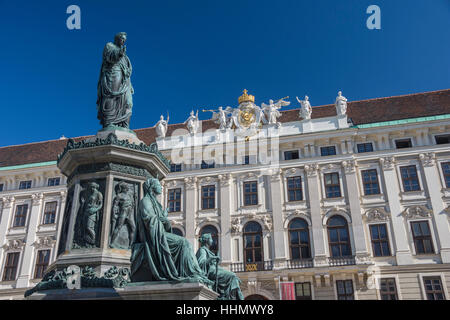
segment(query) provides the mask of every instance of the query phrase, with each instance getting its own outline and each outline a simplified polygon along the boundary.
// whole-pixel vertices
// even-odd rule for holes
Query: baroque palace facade
[[[218,116],[200,122],[193,111],[186,123],[166,126],[162,133],[154,127],[134,130],[139,138],[147,144],[156,141],[161,152],[172,161],[171,173],[164,179],[161,200],[167,207],[174,232],[186,237],[197,251],[199,236],[206,231],[212,233],[215,240],[214,248],[221,257],[223,266],[235,272],[241,278],[243,295],[249,299],[449,299],[450,273],[450,89],[402,96],[349,102],[339,93],[334,104],[311,108],[307,97],[301,102],[302,108],[278,112],[280,106],[271,102],[262,109],[254,105],[254,97],[245,93],[239,99],[239,108],[225,110],[231,115],[221,123]],[[0,299],[21,299],[25,290],[40,281],[47,267],[56,257],[66,197],[66,179],[57,168],[56,159],[68,142],[64,139],[0,148]]]

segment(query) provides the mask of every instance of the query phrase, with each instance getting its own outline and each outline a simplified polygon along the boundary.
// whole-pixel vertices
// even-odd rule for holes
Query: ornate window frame
[[[265,189],[264,189],[266,185],[264,180],[264,176],[259,172],[255,173],[256,172],[244,172],[235,179],[237,179],[238,191],[237,193],[238,197],[237,206],[238,214],[244,214],[254,212],[263,212],[266,205]],[[249,206],[244,205],[244,182],[250,182],[252,181],[257,181],[258,200],[258,204]]]
[[[388,258],[396,256],[394,243],[395,241],[395,236],[392,230],[391,223],[391,218],[390,214],[384,208],[380,207],[367,208],[363,214],[363,220],[364,232],[368,236],[364,238],[368,241],[370,252],[370,256],[373,258],[382,260]],[[379,224],[385,224],[388,237],[388,243],[390,251],[390,256],[382,256],[378,257],[374,256],[370,228],[371,225],[376,225]]]
[[[338,205],[345,205],[346,201],[346,192],[343,178],[344,174],[341,164],[331,163],[320,167],[319,171],[321,195],[321,200],[325,207],[328,207]],[[339,178],[340,190],[341,196],[334,198],[326,198],[325,179],[325,175],[330,173],[338,173]]]
[[[446,300],[450,299],[450,298],[446,282],[446,278],[444,273],[442,272],[434,272],[430,273],[418,273],[417,275],[419,282],[420,286],[420,290],[423,300],[427,300],[425,287],[424,284],[423,278],[426,277],[440,277],[441,283],[445,297]]]
[[[180,211],[172,212],[168,212],[169,215],[176,215],[181,213],[184,214],[185,212],[185,185],[183,181],[179,180],[172,180],[168,181],[165,181],[164,186],[164,203],[166,208],[168,208],[168,198],[169,190],[180,188],[181,195],[180,204]]]
[[[336,208],[332,208],[325,213],[322,218],[322,225],[324,229],[325,252],[327,257],[331,257],[329,237],[328,234],[328,220],[335,216],[340,216],[344,218],[347,222],[347,227],[349,235],[349,240],[351,252],[351,255],[354,256],[356,255],[356,249],[354,239],[353,229],[351,217],[349,212],[343,209]]]
[[[208,176],[206,177],[198,178],[198,192],[197,198],[198,204],[197,208],[199,213],[207,214],[208,213],[213,213],[217,215],[219,211],[219,182],[217,177],[214,177]],[[202,187],[206,187],[204,186],[214,186],[215,190],[214,191],[214,208],[206,209],[202,209]]]
[[[401,213],[404,218],[406,224],[407,236],[408,242],[411,250],[411,254],[416,258],[430,257],[433,256],[440,255],[440,246],[437,245],[436,232],[433,223],[433,214],[431,210],[427,208],[423,205],[416,205],[405,208]],[[411,222],[418,222],[422,221],[427,221],[430,231],[433,248],[434,253],[421,254],[417,254],[412,231]],[[414,213],[411,209],[418,208],[424,212],[423,215],[418,213],[419,212]]]
[[[283,170],[282,178],[283,177],[282,181],[284,205],[286,211],[294,209],[306,209],[307,205],[306,204],[307,195],[306,188],[306,176],[304,170],[296,167],[290,168]],[[287,182],[288,178],[292,178],[295,177],[301,177],[302,199],[304,200],[289,201],[288,194],[288,184]]]

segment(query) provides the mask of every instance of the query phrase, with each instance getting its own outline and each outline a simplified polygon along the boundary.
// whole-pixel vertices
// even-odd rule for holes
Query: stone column
[[[285,240],[284,234],[285,232],[283,225],[283,221],[282,202],[283,204],[282,196],[281,169],[277,169],[271,176],[271,201],[272,209],[273,231],[273,238],[274,250],[273,254],[275,267],[280,267],[282,268],[285,264],[286,259]]]
[[[399,196],[400,192],[400,187],[399,187],[395,169],[395,158],[393,157],[380,158],[380,163],[382,168],[385,186],[386,195],[388,202],[389,210],[391,218],[393,231],[395,242],[396,259],[398,265],[403,265],[412,264],[412,256],[408,242],[407,233],[404,223],[403,216],[401,215],[402,209]]]
[[[308,194],[312,228],[312,236],[314,248],[314,264],[317,266],[326,264],[327,259],[326,255],[324,239],[324,233],[322,221],[321,211],[321,207],[320,186],[318,178],[318,171],[319,167],[318,164],[313,164],[309,165],[305,165],[305,170],[307,177],[307,188]]]
[[[113,196],[113,189],[114,185],[113,176],[109,173],[106,178],[105,189],[103,208],[102,207],[103,213],[103,218],[101,228],[102,228],[101,233],[100,243],[100,247],[105,249],[109,248],[109,244],[110,226],[112,206]],[[102,272],[107,270],[101,270]]]
[[[184,207],[186,226],[185,235],[187,240],[191,243],[193,249],[195,250],[195,227],[196,205],[197,201],[196,194],[196,188],[197,178],[195,177],[184,178],[185,186],[185,195],[184,199],[185,209]]]
[[[448,216],[444,212],[446,207],[442,199],[441,188],[439,173],[439,171],[436,165],[435,157],[435,153],[430,153],[426,154],[420,154],[419,157],[421,161],[425,176],[425,183],[431,202],[437,236],[440,249],[441,258],[443,263],[450,263],[450,236],[448,220]]]
[[[360,199],[359,195],[358,180],[356,172],[356,164],[355,160],[348,160],[341,163],[345,173],[345,179],[347,187],[347,194],[349,203],[353,234],[354,240],[356,260],[357,263],[361,263],[367,260],[369,255],[366,244],[365,237],[364,229],[362,219]]]
[[[32,197],[32,206],[31,206],[29,219],[26,238],[25,242],[25,246],[22,259],[22,264],[20,268],[19,275],[17,281],[16,288],[24,288],[29,286],[29,281],[32,277],[33,263],[35,259],[33,259],[34,247],[34,243],[36,240],[36,235],[37,227],[39,223],[39,218],[42,206],[43,194],[39,193],[40,194],[33,194]]]
[[[221,258],[221,262],[225,267],[232,263],[232,256],[231,221],[231,214],[233,201],[232,200],[232,191],[231,193],[232,178],[230,174],[226,174],[224,175],[219,175],[220,187],[220,211],[221,233],[221,245],[220,250]]]

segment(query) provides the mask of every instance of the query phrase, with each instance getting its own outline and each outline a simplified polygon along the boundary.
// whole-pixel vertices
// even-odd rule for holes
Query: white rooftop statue
[[[309,97],[307,96],[305,96],[305,100],[300,100],[297,96],[296,98],[297,100],[301,105],[302,106],[300,110],[299,115],[301,117],[305,120],[309,120],[311,119],[312,109],[311,105],[309,101]]]
[[[219,125],[220,130],[223,130],[231,128],[232,123],[230,115],[233,113],[233,109],[229,106],[224,109],[221,105],[217,110],[203,110],[203,112],[211,112],[213,113],[212,118],[216,124],[220,124]]]
[[[263,117],[264,122],[270,124],[275,124],[278,126],[282,124],[278,122],[278,118],[282,115],[281,114],[279,110],[283,106],[287,106],[291,103],[289,101],[285,101],[283,100],[289,97],[285,97],[285,98],[280,99],[275,103],[271,98],[269,101],[269,106],[264,103],[261,104],[262,109],[265,115],[265,117]]]
[[[158,137],[164,138],[166,136],[169,119],[169,115],[167,116],[167,120],[164,120],[164,118],[162,114],[160,117],[160,120],[156,123],[155,128]]]
[[[199,128],[198,109],[195,115],[193,109],[190,113],[190,115],[186,121],[184,123],[191,134],[196,134]]]
[[[347,110],[347,99],[343,96],[341,91],[339,91],[335,103],[337,115],[345,115]]]

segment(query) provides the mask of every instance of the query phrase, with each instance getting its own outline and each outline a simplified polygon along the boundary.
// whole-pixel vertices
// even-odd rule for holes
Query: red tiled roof
[[[403,119],[446,114],[450,114],[450,89],[398,96],[348,102],[347,113],[348,117],[351,118],[354,124],[364,124]],[[62,139],[4,147],[0,148],[0,167],[51,161],[55,161],[58,154],[62,152],[67,142],[67,139]],[[334,104],[313,107],[312,118],[318,118],[335,116],[336,112]],[[154,127],[150,127],[134,130],[139,138],[147,144],[149,144],[155,141],[156,135]],[[299,109],[293,109],[291,110],[283,111],[279,120],[283,122],[299,121]],[[205,131],[218,126],[211,120],[204,120],[202,123],[202,130]],[[177,129],[185,128],[184,124],[169,124],[167,135],[170,136],[173,131]],[[87,138],[87,136],[75,138],[73,139],[77,141]]]

